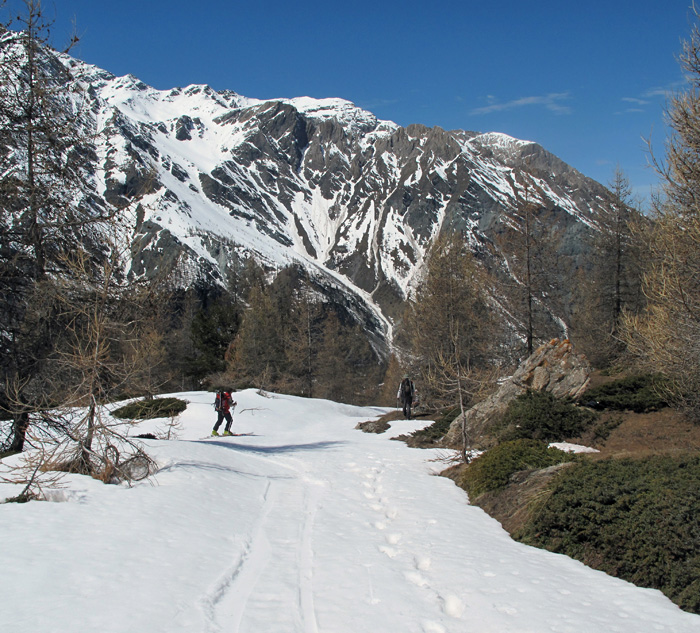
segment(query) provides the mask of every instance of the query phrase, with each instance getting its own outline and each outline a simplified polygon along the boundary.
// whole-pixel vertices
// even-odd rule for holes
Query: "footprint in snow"
[[[414,564],[417,570],[426,571],[430,568],[431,564],[431,559],[426,556],[416,556],[414,560]]]
[[[424,587],[429,584],[426,578],[422,576],[422,575],[415,571],[410,571],[405,573],[406,579],[413,584],[419,587]]]
[[[422,622],[422,626],[424,633],[447,633],[446,629],[440,624],[436,622],[429,621]]]
[[[385,516],[389,519],[395,519],[398,514],[398,510],[394,507],[391,507],[386,510]]]
[[[398,555],[399,551],[391,547],[384,546],[380,546],[379,551],[385,554],[390,558],[394,558]]]
[[[442,598],[443,603],[442,607],[445,614],[454,618],[461,618],[465,609],[464,603],[459,598],[453,594],[449,594]]]

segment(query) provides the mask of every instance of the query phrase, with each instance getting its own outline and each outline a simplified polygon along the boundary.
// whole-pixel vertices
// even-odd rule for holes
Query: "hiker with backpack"
[[[231,393],[228,391],[218,391],[215,400],[215,409],[218,414],[217,420],[212,432],[212,436],[219,436],[218,430],[225,418],[226,423],[223,435],[228,436],[232,435],[231,428],[233,421],[232,413],[238,402],[233,401]]]
[[[411,419],[411,408],[413,403],[415,392],[415,387],[413,382],[406,373],[399,386],[397,397],[401,402],[403,407],[403,414],[406,419]]]

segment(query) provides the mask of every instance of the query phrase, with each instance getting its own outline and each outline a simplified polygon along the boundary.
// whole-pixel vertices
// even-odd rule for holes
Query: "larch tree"
[[[0,36],[0,316],[3,326],[1,345],[2,379],[0,405],[14,421],[10,450],[21,451],[30,413],[44,405],[41,381],[46,369],[46,361],[63,329],[46,297],[50,294],[45,287],[60,270],[64,254],[91,241],[97,255],[99,248],[92,228],[110,216],[110,210],[97,206],[82,190],[86,164],[93,153],[91,136],[80,131],[89,127],[78,96],[65,89],[71,79],[69,72],[48,45],[49,24],[45,21],[40,0],[24,0],[25,12],[16,19],[23,30],[19,32],[5,30]]]
[[[647,221],[634,207],[629,181],[619,166],[615,170],[609,186],[611,199],[599,216],[595,234],[591,240],[591,265],[580,273],[577,283],[577,294],[572,322],[573,337],[594,365],[601,367],[608,366],[624,353],[624,345],[620,333],[623,314],[636,314],[641,310],[644,300],[641,285],[642,270],[640,241],[637,234]]]
[[[144,382],[143,342],[143,323],[140,317],[148,306],[133,282],[128,281],[124,273],[124,239],[105,235],[105,247],[109,254],[97,270],[86,250],[78,249],[64,256],[63,273],[51,286],[52,300],[65,327],[65,333],[57,342],[55,349],[47,361],[51,377],[47,383],[49,399],[57,405],[42,412],[43,419],[63,429],[56,440],[63,445],[64,469],[91,475],[104,474],[106,466],[117,466],[118,444],[140,452],[138,447],[128,440],[104,411],[104,404],[133,389],[133,384]],[[152,361],[154,352],[150,348],[147,353]]]
[[[343,323],[341,316],[332,308],[325,313],[321,327],[320,344],[316,358],[316,379],[314,391],[315,396],[353,404],[368,404],[376,398],[382,368],[378,358],[359,324]]]
[[[430,401],[435,408],[459,404],[462,418],[470,401],[483,387],[484,371],[492,359],[492,352],[498,339],[497,330],[484,290],[487,286],[483,275],[467,246],[458,234],[436,239],[428,256],[425,277],[418,287],[407,317],[412,337],[412,351],[421,374],[420,385],[423,400]],[[464,460],[468,460],[469,440],[464,422],[462,427],[463,443],[462,452]]]
[[[700,420],[700,276],[700,32],[697,21],[683,47],[680,62],[689,83],[688,88],[670,99],[666,111],[668,123],[671,131],[666,143],[666,160],[655,162],[663,184],[663,197],[657,199],[651,221],[643,232],[646,266],[643,281],[643,288],[648,304],[639,315],[631,315],[624,319],[626,342],[643,368],[664,374],[671,392],[695,420]]]
[[[30,420],[45,419],[47,411],[63,404],[64,398],[86,384],[78,371],[70,370],[70,363],[57,364],[57,357],[73,346],[86,346],[94,333],[103,343],[105,338],[92,327],[73,328],[89,320],[84,311],[87,305],[102,306],[93,302],[91,292],[105,277],[105,270],[113,265],[115,250],[125,248],[129,240],[129,228],[117,224],[118,209],[101,201],[92,192],[96,154],[96,123],[85,103],[84,95],[61,56],[49,45],[50,23],[46,21],[40,0],[24,0],[24,12],[15,20],[22,30],[0,32],[0,320],[3,329],[0,338],[0,408],[13,422],[8,449],[21,452]],[[70,281],[85,283],[84,306],[80,300],[66,302],[66,297],[80,297],[77,285],[70,287]],[[130,365],[123,350],[107,362]],[[92,321],[113,320],[105,302],[106,315],[93,314]],[[111,236],[120,231],[119,244],[112,244]],[[129,325],[136,323],[139,315],[130,315]],[[96,391],[95,403],[104,396]],[[110,283],[116,279],[117,272],[109,276]],[[76,335],[88,337],[81,343]],[[104,364],[98,373],[104,375]]]
[[[551,308],[551,296],[552,276],[557,267],[550,226],[544,223],[531,182],[523,181],[518,188],[525,191],[518,198],[516,208],[502,218],[503,230],[496,238],[505,261],[511,280],[500,285],[507,309],[514,319],[512,325],[524,342],[526,354],[531,355],[538,341],[549,338],[559,333],[552,327]]]
[[[397,397],[399,385],[405,372],[396,353],[392,353],[389,358],[386,364],[386,368],[380,393],[380,403],[385,406],[398,406],[399,402]]]
[[[341,402],[347,402],[351,390],[347,387],[349,371],[347,364],[347,352],[345,343],[343,339],[341,323],[335,311],[331,310],[324,320],[322,328],[320,346],[317,358],[317,368],[320,378],[316,390],[316,395],[325,398]]]
[[[188,365],[188,371],[196,380],[202,380],[208,375],[220,373],[226,371],[226,354],[230,344],[235,339],[241,324],[243,309],[235,299],[227,294],[222,294],[200,306],[194,313],[190,322],[189,335],[193,347],[192,352]]]
[[[251,288],[248,299],[248,306],[243,316],[240,327],[227,353],[229,361],[227,370],[232,380],[239,384],[248,382],[261,389],[270,389],[276,380],[283,365],[283,354],[280,319],[274,305],[268,284],[263,287],[257,284]]]
[[[284,348],[288,376],[287,380],[291,391],[311,398],[315,392],[315,385],[318,375],[317,360],[321,344],[322,328],[322,306],[319,301],[314,299],[312,288],[303,284],[295,293],[291,299],[287,322],[284,331]]]

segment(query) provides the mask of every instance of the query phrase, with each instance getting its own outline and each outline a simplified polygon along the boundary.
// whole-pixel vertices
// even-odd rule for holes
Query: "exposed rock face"
[[[558,397],[570,397],[576,399],[581,395],[589,383],[591,368],[585,356],[575,353],[571,341],[554,339],[536,350],[497,391],[465,413],[468,436],[475,448],[488,446],[494,440],[490,436],[491,427],[504,415],[510,401],[529,390],[547,391]],[[462,419],[460,415],[451,425],[446,438],[448,444],[456,446],[461,445]]]
[[[43,53],[55,69],[69,110],[84,112],[82,124],[95,143],[91,156],[85,156],[85,199],[91,204],[112,207],[128,221],[137,218],[132,244],[132,274],[149,278],[176,266],[183,283],[199,280],[221,285],[240,261],[251,255],[272,270],[291,264],[302,265],[325,293],[342,294],[357,322],[384,341],[391,340],[392,326],[401,316],[406,297],[421,276],[426,253],[440,234],[459,232],[493,278],[493,286],[510,279],[518,234],[523,230],[516,218],[527,197],[539,226],[546,227],[549,247],[557,257],[555,286],[565,293],[573,272],[581,267],[589,233],[596,230],[598,213],[612,200],[608,191],[534,143],[499,134],[396,125],[343,100],[302,98],[257,100],[199,85],[159,92],[130,75],[119,77],[47,49]],[[10,33],[0,38],[0,60],[20,45]],[[560,320],[552,331],[561,334]]]
[[[582,394],[588,384],[590,378],[591,368],[586,358],[582,355],[574,352],[572,344],[568,340],[560,341],[555,339],[540,347],[521,365],[511,379],[515,383],[530,389],[550,392],[557,397],[568,397],[576,399]]]

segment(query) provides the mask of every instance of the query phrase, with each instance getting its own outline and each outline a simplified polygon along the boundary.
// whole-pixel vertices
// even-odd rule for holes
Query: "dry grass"
[[[608,438],[594,445],[600,452],[595,456],[600,459],[614,457],[646,457],[650,455],[696,452],[700,451],[700,425],[693,424],[679,411],[668,407],[659,411],[647,413],[622,412],[618,414],[622,419],[621,424],[613,430]]]

